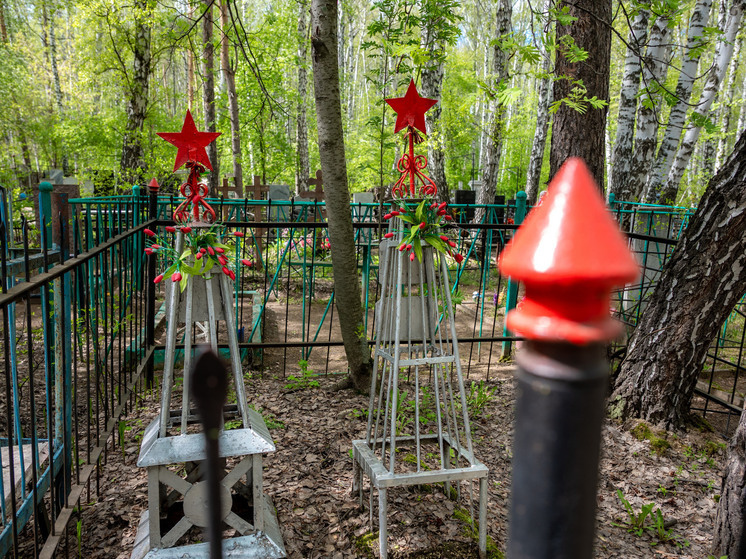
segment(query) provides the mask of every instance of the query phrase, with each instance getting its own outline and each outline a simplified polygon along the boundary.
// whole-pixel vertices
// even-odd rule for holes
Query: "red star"
[[[394,132],[396,133],[407,126],[412,126],[417,129],[426,134],[426,125],[424,115],[431,107],[437,103],[437,100],[424,98],[420,96],[413,80],[411,80],[407,91],[404,97],[398,98],[386,99],[386,101],[397,114],[397,119]]]
[[[187,111],[181,132],[177,133],[156,133],[161,137],[178,148],[176,159],[174,167],[174,171],[189,161],[197,162],[203,165],[208,169],[213,170],[205,149],[205,148],[222,133],[199,132],[196,127],[190,111]]]

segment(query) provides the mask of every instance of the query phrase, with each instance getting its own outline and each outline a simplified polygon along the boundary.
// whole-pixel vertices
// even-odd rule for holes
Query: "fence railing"
[[[53,555],[83,493],[88,500],[98,493],[97,468],[118,435],[119,423],[137,394],[156,379],[155,370],[163,360],[165,333],[156,327],[164,315],[165,289],[151,280],[165,265],[161,255],[145,257],[143,229],[149,228],[168,238],[165,230],[178,203],[173,197],[148,195],[136,188],[131,196],[64,200],[42,191],[41,228],[34,244],[31,225],[24,221],[12,245],[7,234],[9,224],[0,218],[2,274],[0,353],[4,358],[0,376],[0,442],[3,471],[8,473],[0,495],[2,522],[0,557],[12,549],[16,555]],[[252,259],[254,267],[236,267],[235,293],[236,325],[244,364],[260,377],[265,371],[286,376],[310,370],[318,374],[341,374],[347,370],[338,323],[329,246],[322,203],[285,201],[211,200],[225,233],[244,232],[232,248],[234,260]],[[526,214],[525,197],[509,204],[488,206],[482,223],[470,223],[476,205],[454,205],[453,237],[465,262],[450,262],[449,271],[464,373],[467,378],[489,379],[500,361],[510,357],[517,338],[505,329],[503,317],[519,298],[518,286],[499,274],[497,258]],[[644,268],[643,280],[618,292],[615,304],[620,317],[632,331],[659,276],[690,216],[692,210],[643,206],[616,202],[612,206]],[[712,348],[695,407],[709,416],[728,418],[743,404],[744,303],[737,307]],[[387,210],[378,204],[351,204],[368,339],[372,342],[375,329],[379,255],[378,244],[386,226],[379,217]],[[611,348],[620,359],[625,347]]]

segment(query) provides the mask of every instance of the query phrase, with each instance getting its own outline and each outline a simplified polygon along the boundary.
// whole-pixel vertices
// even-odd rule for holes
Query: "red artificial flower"
[[[202,258],[203,254],[202,252],[198,252],[195,256],[196,259],[198,260]]]
[[[415,257],[415,253],[413,251],[410,255],[410,261],[414,261]]]
[[[144,234],[150,237],[154,237],[155,235],[155,233],[151,230],[146,228],[143,232],[144,232]]]
[[[237,237],[243,238],[245,235],[245,233],[243,232],[234,232],[233,235]]]
[[[400,212],[396,210],[392,210],[394,211],[391,211],[390,215],[395,216],[401,215],[400,214]]]
[[[200,251],[201,254],[205,254],[207,252],[206,248],[201,248]]]
[[[447,236],[443,235],[439,235],[440,239],[446,242],[448,242],[450,240]]]
[[[438,217],[439,216],[442,216],[446,214],[446,210],[444,209],[442,209],[437,212]]]
[[[226,265],[228,261],[224,256],[220,256],[219,255],[218,260],[221,265]]]
[[[400,245],[398,249],[400,252],[406,249],[406,245],[402,244],[403,245]]]
[[[224,274],[230,277],[230,270],[225,266],[223,266],[222,270]]]
[[[216,246],[215,251],[216,253],[223,254],[225,252],[223,248],[217,247]]]
[[[394,237],[394,233],[390,232],[384,235],[384,238],[389,239]]]
[[[148,248],[145,248],[144,251],[146,255],[152,255],[153,253],[152,249]]]
[[[181,273],[177,271],[171,277],[172,282],[177,282],[181,281],[182,277],[182,275]]]
[[[391,213],[388,213],[384,215],[384,219],[389,220],[387,219],[391,219],[392,215]]]
[[[241,262],[244,265],[248,267],[252,267],[253,266],[253,262],[251,260],[247,259],[242,259]]]
[[[420,225],[420,229],[425,229],[427,227],[427,223],[423,221]]]
[[[445,219],[448,221],[450,221],[454,218],[450,215],[446,214],[445,217]]]
[[[156,244],[152,244],[150,248],[153,250],[156,250],[162,248],[160,245]]]
[[[463,262],[464,258],[461,254],[458,253],[454,255],[454,257],[457,263],[460,264]]]
[[[172,233],[174,233],[176,231],[175,227],[171,226],[166,226],[165,228],[167,232]]]
[[[430,209],[433,209],[437,207],[438,205],[438,203],[437,202],[433,202],[430,206]]]
[[[448,243],[449,246],[453,248],[457,247],[456,246],[456,243],[452,241],[449,240]]]
[[[191,232],[192,230],[192,228],[190,227],[182,227],[181,230],[183,233],[187,234]]]
[[[209,247],[208,245],[207,250],[212,257],[215,253],[215,251],[210,245]]]
[[[407,244],[406,246],[406,250],[410,250],[412,249],[412,245],[411,244]]]
[[[442,210],[446,208],[447,204],[447,202],[442,202],[438,207],[439,210]]]
[[[162,273],[161,275],[159,275],[154,279],[154,283],[157,284],[161,282],[163,280],[164,276]]]

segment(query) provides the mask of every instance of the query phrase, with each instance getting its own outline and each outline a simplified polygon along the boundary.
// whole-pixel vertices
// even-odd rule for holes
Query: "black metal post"
[[[219,450],[219,437],[223,414],[223,408],[227,394],[228,377],[225,365],[217,355],[208,349],[198,357],[191,372],[192,394],[198,409],[204,429],[206,457],[208,504],[208,532],[210,551],[210,559],[222,559],[221,524],[222,526],[221,509]]]
[[[517,391],[512,483],[511,518],[508,557],[512,559],[591,559],[593,549],[598,469],[605,393],[608,375],[608,367],[603,344],[593,344],[585,346],[528,340],[517,358],[519,367]]]

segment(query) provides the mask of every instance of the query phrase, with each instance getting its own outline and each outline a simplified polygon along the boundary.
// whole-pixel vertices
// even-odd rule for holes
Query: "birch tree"
[[[296,133],[297,154],[295,187],[298,194],[308,190],[308,180],[310,176],[310,169],[308,139],[308,128],[306,114],[307,80],[307,63],[308,25],[309,9],[307,0],[300,0],[298,16],[298,48],[297,52],[298,62],[297,78],[298,82],[297,89],[298,98],[297,102]]]
[[[127,83],[127,119],[123,141],[121,160],[121,167],[125,180],[135,183],[144,179],[145,165],[142,141],[142,133],[148,107],[149,82],[151,69],[151,36],[150,17],[146,0],[135,0],[133,8],[133,17],[135,21],[134,33],[131,41],[133,54],[132,70]]]
[[[235,59],[231,62],[229,34],[230,27],[229,22],[229,0],[221,0],[220,7],[220,18],[222,31],[220,56],[221,64],[221,71],[228,99],[229,118],[231,130],[231,146],[233,165],[233,173],[234,183],[241,193],[244,193],[241,138],[240,129],[239,108],[235,78],[236,74]]]
[[[671,21],[665,14],[656,18],[651,27],[648,45],[645,53],[642,76],[644,88],[639,98],[633,156],[629,175],[626,181],[622,183],[622,187],[616,194],[619,200],[638,201],[644,190],[648,174],[655,155],[661,108],[660,84],[664,82],[669,67],[668,59],[671,48]]]
[[[712,0],[697,0],[696,4],[689,21],[687,44],[675,92],[677,103],[672,107],[665,133],[660,145],[653,169],[648,176],[644,194],[644,201],[650,203],[656,201],[665,181],[676,153],[685,123],[691,95],[698,68],[699,59],[705,43],[704,31],[710,16]]]
[[[649,9],[643,5],[639,5],[633,14],[624,65],[624,73],[620,93],[616,135],[612,155],[612,169],[609,184],[609,193],[613,193],[620,199],[628,199],[624,196],[629,190],[627,183],[630,176],[634,149],[635,117],[637,106],[637,95],[639,90],[642,67],[642,60],[641,53],[647,40]]]
[[[214,28],[213,7],[215,0],[209,0],[202,18],[202,44],[203,48],[202,55],[203,77],[203,106],[206,132],[216,132],[216,123],[214,59],[213,26]],[[212,142],[206,149],[212,168],[208,176],[210,192],[215,194],[220,184],[220,173],[216,142]]]
[[[728,71],[728,78],[724,90],[724,94],[719,112],[719,119],[721,134],[719,138],[715,160],[715,169],[718,169],[724,161],[731,136],[730,132],[732,112],[732,105],[735,93],[736,75],[738,71],[739,67],[741,47],[743,42],[742,38],[737,38],[735,44]]]
[[[707,121],[710,109],[716,97],[733,53],[735,40],[740,26],[746,4],[746,0],[734,0],[728,13],[724,36],[718,41],[713,62],[708,74],[707,80],[698,104],[691,118],[691,123],[686,129],[683,140],[670,169],[663,189],[656,192],[656,201],[664,203],[675,203],[679,184],[690,159],[704,123]]]
[[[729,160],[710,181],[696,211],[664,269],[660,280],[647,301],[647,305],[627,346],[627,353],[614,383],[610,406],[612,416],[621,418],[638,417],[667,428],[680,427],[686,422],[696,383],[711,343],[735,305],[744,295],[746,280],[746,133],[739,139]]]
[[[526,186],[527,201],[529,205],[535,204],[538,192],[550,117],[549,108],[553,99],[553,88],[550,74],[552,61],[551,55],[547,50],[546,45],[552,33],[552,25],[549,13],[551,6],[551,0],[545,0],[542,12],[546,17],[542,20],[545,36],[538,39],[539,52],[542,59],[541,73],[538,79],[538,98],[536,128],[532,145],[527,173]]]
[[[476,197],[476,204],[490,204],[494,203],[503,140],[505,107],[504,102],[500,97],[500,92],[508,86],[509,72],[509,51],[505,44],[509,38],[511,32],[512,6],[512,0],[500,0],[497,11],[496,20],[496,29],[497,41],[494,47],[492,72],[494,79],[493,85],[489,94],[491,98],[491,109],[487,126],[488,131],[484,148],[484,164],[482,169],[481,184]],[[482,222],[485,212],[484,208],[478,208],[475,213],[475,222]]]

